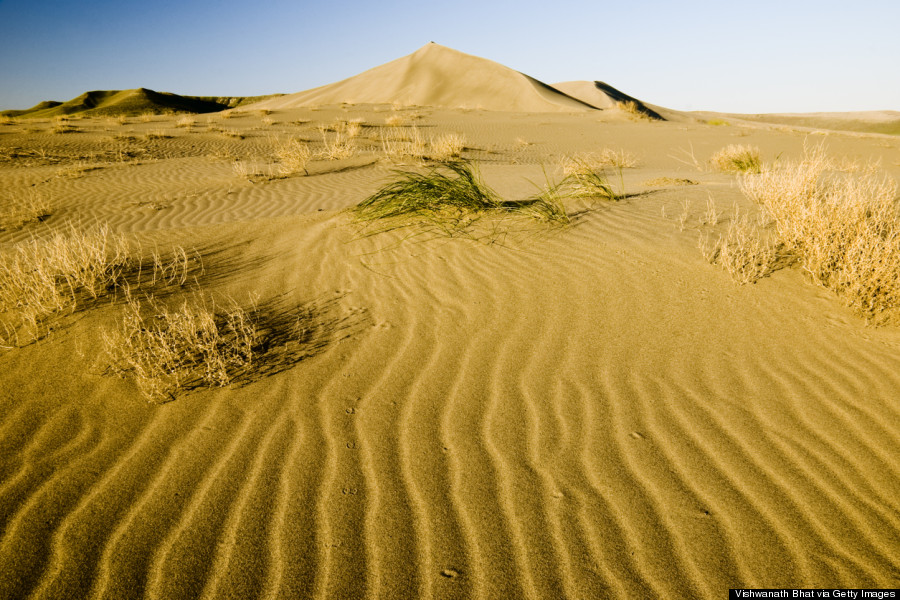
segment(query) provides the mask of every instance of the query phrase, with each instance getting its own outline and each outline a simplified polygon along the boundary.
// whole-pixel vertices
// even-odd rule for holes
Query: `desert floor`
[[[765,160],[798,158],[805,144],[824,142],[830,155],[863,162],[875,159],[898,179],[900,139],[888,136],[815,132],[758,124],[631,121],[602,112],[567,115],[340,105],[321,108],[199,116],[191,127],[175,127],[179,117],[74,120],[69,133],[52,133],[53,122],[25,120],[0,126],[0,203],[37,195],[50,206],[46,220],[8,225],[0,234],[1,249],[49,230],[105,223],[145,249],[183,246],[204,266],[172,299],[205,294],[311,314],[312,340],[299,356],[226,387],[197,387],[164,404],[147,402],[132,379],[110,374],[101,335],[121,319],[122,299],[103,301],[54,320],[45,338],[0,352],[0,598],[720,598],[736,587],[899,587],[900,577],[900,327],[870,327],[828,291],[812,284],[795,265],[744,287],[703,257],[697,239],[723,233],[736,212],[756,214],[733,175],[701,168],[712,153],[729,144],[758,145]],[[412,226],[377,232],[357,224],[347,210],[377,190],[401,164],[385,158],[381,140],[388,128],[424,139],[458,131],[488,184],[508,199],[524,198],[560,175],[562,156],[610,148],[634,154],[638,165],[606,173],[626,197],[618,202],[567,201],[573,224],[556,228],[514,217],[483,222],[456,238]],[[320,126],[338,120],[362,119],[348,159],[313,158],[307,175],[275,177],[274,147],[293,136],[306,139],[317,153],[325,150]]]

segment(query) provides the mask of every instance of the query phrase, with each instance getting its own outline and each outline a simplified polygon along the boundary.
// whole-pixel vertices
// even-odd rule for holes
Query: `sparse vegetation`
[[[141,257],[130,253],[124,236],[113,233],[104,225],[81,231],[70,225],[67,229],[39,238],[17,243],[0,255],[0,343],[7,347],[23,345],[45,334],[44,322],[61,311],[72,310],[115,291],[160,282],[184,284],[189,264],[187,254],[179,248],[169,258],[154,252],[147,263]]]
[[[447,133],[431,139],[429,157],[438,161],[446,161],[460,157],[465,147],[466,141],[464,135],[457,133]]]
[[[741,145],[730,145],[715,153],[709,160],[710,165],[715,169],[720,171],[738,173],[759,173],[761,169],[762,165],[758,148]]]
[[[259,349],[261,334],[253,314],[236,305],[222,308],[199,301],[185,302],[177,309],[171,310],[152,301],[143,303],[132,298],[127,303],[124,317],[119,329],[104,332],[104,343],[116,369],[121,373],[131,373],[141,391],[149,400],[162,401],[173,399],[178,391],[192,385],[224,386],[230,383],[236,371],[250,368]]]
[[[175,126],[189,129],[189,130],[193,128],[196,122],[195,116],[191,115],[181,115],[176,121]]]
[[[742,179],[742,188],[746,195],[764,207],[772,217],[779,241],[789,250],[814,282],[832,290],[860,314],[876,323],[896,319],[900,302],[900,215],[898,211],[897,184],[893,179],[872,172],[852,173],[836,171],[826,156],[823,145],[807,150],[804,158],[796,162],[783,162]]]
[[[55,117],[51,126],[51,132],[55,134],[73,133],[78,131],[77,127],[71,124],[68,117],[65,116]]]
[[[244,139],[245,136],[239,132],[233,129],[223,129],[221,133],[225,136],[237,139]]]
[[[649,121],[653,119],[633,100],[623,101],[616,102],[616,108],[623,113],[630,119],[638,121]]]
[[[339,160],[348,158],[352,156],[356,153],[356,147],[354,143],[354,139],[345,128],[333,131],[333,133],[329,135],[329,128],[320,125],[320,130],[323,140],[324,149],[320,156],[329,160]]]
[[[424,158],[425,154],[425,143],[418,128],[414,126],[407,129],[383,129],[380,133],[381,144],[383,151],[388,158],[399,161],[411,158],[415,160],[420,160]]]
[[[660,177],[645,181],[644,181],[642,185],[650,187],[674,186],[697,185],[698,182],[690,179],[682,178]]]
[[[291,175],[301,173],[308,174],[307,165],[311,157],[311,151],[308,145],[297,138],[275,144],[275,155],[279,162],[279,170],[282,175]]]
[[[0,203],[0,230],[11,230],[20,228],[28,223],[44,221],[51,213],[50,204],[44,196],[33,189],[29,189],[23,193],[4,198]]]
[[[229,299],[219,302],[197,294],[178,303],[164,304],[151,298],[139,300],[129,295],[119,327],[102,333],[112,372],[132,377],[148,401],[165,402],[188,390],[203,387],[215,387],[244,383],[287,368],[306,357],[313,355],[326,340],[328,332],[314,307],[295,307],[289,310],[270,302],[260,305],[254,299],[247,308]]]
[[[576,197],[583,197],[604,198],[610,200],[616,200],[620,197],[613,189],[606,178],[601,173],[602,168],[590,156],[578,155],[563,158],[562,166],[565,178],[562,185],[569,195]]]
[[[568,217],[562,205],[554,200],[553,190],[523,201],[504,201],[484,183],[475,165],[466,161],[451,161],[429,168],[425,172],[397,171],[398,178],[355,207],[354,211],[358,219],[365,221],[395,218],[407,218],[424,221],[451,232],[465,227],[486,214],[522,214],[545,222],[568,223]]]
[[[726,233],[713,242],[706,238],[700,237],[700,250],[711,264],[720,264],[738,284],[754,283],[771,272],[776,264],[777,255],[776,248],[756,225],[751,222],[748,215],[736,213],[730,223]],[[715,224],[716,219],[709,224]]]

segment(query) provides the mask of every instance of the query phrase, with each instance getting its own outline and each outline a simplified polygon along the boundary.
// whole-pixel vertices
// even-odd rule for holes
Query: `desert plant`
[[[279,162],[279,169],[282,175],[290,175],[299,173],[308,174],[307,165],[311,157],[311,152],[308,145],[300,140],[296,139],[292,139],[275,145],[275,155]]]
[[[460,157],[465,147],[466,140],[462,134],[456,133],[446,133],[430,140],[430,145],[431,149],[429,154],[430,158],[440,161],[446,161]]]
[[[146,112],[139,115],[139,119],[140,121],[145,123],[150,122],[154,119],[155,115],[154,113]]]
[[[244,139],[245,136],[239,132],[233,129],[224,129],[220,132],[225,136],[238,139]]]
[[[796,162],[784,162],[742,179],[742,188],[746,195],[766,208],[773,220],[779,240],[791,251],[814,282],[832,290],[860,314],[877,322],[894,318],[900,305],[900,215],[897,198],[898,187],[895,181],[877,173],[848,173],[833,170],[822,145],[807,149],[803,158]]]
[[[768,274],[773,270],[777,257],[776,249],[760,229],[751,223],[747,215],[736,213],[725,233],[712,243],[706,238],[701,238],[700,243],[701,252],[710,263],[722,266],[735,282],[743,285],[755,282]]]
[[[385,125],[392,127],[397,127],[405,124],[406,120],[403,116],[398,114],[395,114],[385,118]]]
[[[717,170],[726,172],[743,173],[760,173],[762,165],[758,148],[741,145],[729,145],[715,153],[709,160],[710,165]]]
[[[611,148],[604,148],[597,152],[583,154],[579,154],[572,156],[564,156],[561,162],[564,172],[568,169],[581,170],[585,165],[589,165],[593,170],[598,170],[611,167],[616,168],[632,168],[638,166],[638,161],[634,154],[628,152],[623,149],[615,150]]]
[[[613,189],[607,180],[601,173],[602,167],[591,156],[577,155],[563,158],[562,165],[563,173],[566,178],[563,183],[569,195],[577,197],[598,197],[613,200],[619,199],[619,195]]]
[[[51,132],[56,134],[71,133],[78,131],[77,127],[71,124],[68,116],[62,115],[64,116],[55,117],[51,126]]]
[[[410,158],[417,160],[424,158],[425,152],[425,143],[418,128],[414,126],[407,129],[382,129],[380,136],[383,151],[387,157],[393,160],[404,160]]]
[[[51,215],[50,204],[44,196],[33,189],[30,189],[21,194],[17,194],[0,201],[0,230],[16,229],[28,223],[42,221]]]
[[[616,108],[631,119],[637,121],[652,120],[650,116],[638,105],[638,103],[632,100],[620,101],[616,102]]]
[[[178,391],[195,385],[224,386],[230,383],[236,372],[250,367],[261,336],[252,313],[232,302],[231,306],[219,307],[213,302],[197,299],[186,301],[178,308],[170,309],[151,300],[143,302],[129,297],[123,319],[118,329],[104,332],[103,338],[115,370],[133,375],[140,390],[149,400],[162,401],[172,399]]]
[[[40,326],[43,320],[53,314],[75,306],[85,297],[95,299],[113,286],[128,264],[124,236],[112,234],[105,225],[86,231],[78,231],[73,227],[45,238],[36,238],[16,244],[0,256],[0,314],[4,314],[5,343],[10,343],[14,337],[17,344],[40,336]]]
[[[346,131],[335,131],[330,135],[327,127],[321,126],[320,129],[323,139],[324,149],[320,156],[329,160],[337,160],[349,158],[355,154],[356,150],[354,143],[353,138],[348,135]]]
[[[176,120],[175,127],[183,127],[188,129],[192,129],[195,125],[196,119],[194,115],[182,115]]]
[[[548,222],[566,223],[568,218],[562,206],[554,202],[553,194],[544,194],[522,201],[504,201],[484,183],[475,165],[466,161],[443,162],[422,172],[398,171],[396,180],[386,185],[354,208],[357,218],[364,221],[389,218],[404,217],[419,219],[453,229],[464,227],[485,214],[519,213]]]

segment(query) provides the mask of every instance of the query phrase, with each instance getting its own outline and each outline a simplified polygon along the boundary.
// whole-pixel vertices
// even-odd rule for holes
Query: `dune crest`
[[[488,110],[522,112],[576,112],[589,111],[594,108],[535,79],[495,62],[448,48],[432,42],[413,53],[338,82],[258,103],[253,108],[283,109],[348,102],[352,103],[387,104],[394,103],[452,108],[478,108]]]

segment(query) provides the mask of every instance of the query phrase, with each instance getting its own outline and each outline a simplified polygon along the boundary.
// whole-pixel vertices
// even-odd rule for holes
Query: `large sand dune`
[[[50,216],[2,227],[0,252],[35,234],[105,222],[148,250],[179,245],[196,250],[206,269],[167,297],[176,304],[198,290],[221,297],[308,307],[318,342],[301,361],[226,387],[196,388],[161,406],[145,402],[133,380],[109,374],[100,333],[122,320],[123,303],[106,301],[61,317],[40,342],[0,351],[0,599],[14,599],[563,598],[725,598],[729,587],[899,587],[900,564],[900,329],[871,327],[793,265],[744,287],[702,257],[697,237],[723,235],[736,213],[757,214],[731,175],[685,165],[688,148],[701,162],[728,143],[758,145],[765,160],[797,158],[808,140],[801,133],[766,128],[623,120],[605,111],[530,114],[416,108],[423,136],[457,133],[466,138],[464,157],[481,162],[483,177],[506,199],[528,198],[547,177],[559,180],[561,156],[610,148],[635,154],[638,166],[605,173],[629,195],[618,202],[566,201],[573,225],[557,229],[507,217],[453,238],[402,228],[373,235],[344,212],[377,190],[399,166],[381,151],[387,113],[381,107],[334,106],[229,115],[178,128],[174,116],[140,120],[80,119],[74,131],[56,135],[42,119],[0,125],[0,202],[41,195]],[[308,176],[248,178],[234,163],[276,168],[275,149],[288,139],[306,139],[317,154],[325,150],[321,129],[361,119],[352,158],[311,161]],[[894,137],[830,134],[827,151],[836,158],[879,160],[895,178],[900,174],[900,145]],[[518,75],[495,90],[521,86],[530,105],[578,109]],[[389,70],[399,91],[404,69]],[[392,129],[414,135],[410,120]]]
[[[487,110],[531,112],[575,112],[591,110],[591,107],[528,76],[486,59],[470,55],[430,42],[414,53],[369,70],[353,77],[317,88],[258,103],[253,108],[281,109],[342,103],[398,104],[462,108],[479,108]]]

